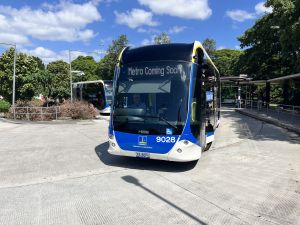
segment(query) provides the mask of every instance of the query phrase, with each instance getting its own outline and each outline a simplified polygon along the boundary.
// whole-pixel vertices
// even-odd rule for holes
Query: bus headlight
[[[189,142],[188,140],[184,140],[183,142],[186,146],[187,144],[188,146]]]
[[[182,153],[182,149],[178,148],[177,151],[178,153]]]
[[[116,146],[114,142],[110,142],[111,146],[114,147]]]

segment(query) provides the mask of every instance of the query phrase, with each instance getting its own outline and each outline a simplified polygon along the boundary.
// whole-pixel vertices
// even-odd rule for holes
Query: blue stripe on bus
[[[208,137],[214,135],[214,132],[207,132],[206,135]]]
[[[122,150],[131,151],[146,152],[160,154],[165,154],[169,152],[177,141],[179,137],[179,135],[147,135],[133,134],[114,131],[115,136],[116,140],[119,146]]]

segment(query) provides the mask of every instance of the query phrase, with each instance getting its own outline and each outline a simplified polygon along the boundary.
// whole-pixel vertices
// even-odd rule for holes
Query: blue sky
[[[172,42],[192,42],[196,40],[201,41],[208,37],[216,40],[218,48],[238,48],[239,44],[237,37],[241,36],[245,30],[252,26],[257,18],[272,10],[264,7],[264,0],[228,0],[224,1],[216,0],[101,0],[92,0],[88,1],[76,0],[41,1],[37,0],[1,0],[0,5],[0,42],[16,43],[19,51],[41,57],[46,63],[53,60],[60,59],[67,60],[67,49],[75,49],[86,51],[106,50],[111,41],[121,34],[126,34],[131,45],[137,46],[151,44],[153,36],[163,31],[167,32],[171,37]],[[75,58],[79,53],[73,52],[71,57]]]

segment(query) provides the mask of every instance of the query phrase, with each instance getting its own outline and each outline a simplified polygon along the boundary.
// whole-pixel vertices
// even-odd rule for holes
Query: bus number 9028
[[[163,137],[158,136],[157,138],[156,136],[156,142],[169,143],[175,143],[176,142],[176,138],[174,137],[167,137],[161,136]]]

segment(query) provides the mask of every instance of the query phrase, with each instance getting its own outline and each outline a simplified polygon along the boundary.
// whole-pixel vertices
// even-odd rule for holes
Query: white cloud
[[[142,28],[138,28],[137,31],[141,33],[147,33],[151,34],[156,33],[160,33],[161,31],[157,29],[151,28],[146,28],[148,29]]]
[[[220,46],[216,49],[219,50],[226,49],[226,47],[224,46]]]
[[[149,45],[153,43],[153,41],[149,39],[144,39],[141,43],[142,46]]]
[[[188,28],[185,26],[175,26],[171,27],[168,31],[168,33],[173,34],[181,33],[182,32]]]
[[[86,28],[87,25],[93,22],[101,20],[101,16],[97,9],[97,5],[91,2],[89,2],[82,4],[77,4],[67,1],[61,1],[58,5],[44,4],[41,9],[33,9],[28,7],[24,7],[19,9],[8,6],[4,6],[0,5],[0,35],[0,41],[6,41],[4,34],[13,38],[9,41],[19,44],[28,44],[30,38],[33,38],[41,40],[60,41],[65,41],[69,42],[78,41],[87,41],[96,35],[94,31]]]
[[[208,4],[208,0],[163,0],[165,1],[157,0],[138,0],[140,4],[141,4],[148,7],[156,14],[164,15],[168,15],[182,18],[187,19],[197,19],[202,20],[206,19],[212,15],[212,11],[209,6]]]
[[[1,26],[0,28],[0,42],[4,43],[8,43],[13,44],[18,43],[20,45],[28,44],[29,42],[28,38],[26,36],[19,34],[7,32],[5,33],[1,32]]]
[[[265,2],[259,2],[259,3],[255,5],[255,12],[251,13],[244,10],[240,10],[240,9],[226,11],[226,15],[232,19],[233,20],[238,22],[242,22],[246,20],[253,19],[254,19],[261,15],[265,13],[270,13],[274,10],[270,7],[265,7]]]
[[[226,15],[232,19],[233,20],[238,22],[242,22],[246,20],[253,19],[257,18],[256,17],[255,14],[247,12],[247,11],[236,9],[238,10],[231,10],[226,12]]]
[[[267,7],[265,6],[265,2],[261,2],[255,5],[255,10],[257,14],[272,13],[273,9],[271,7]]]
[[[40,58],[41,58],[44,63],[47,64],[50,62],[58,60],[62,60],[68,63],[69,63],[69,50],[64,50],[56,52],[50,49],[40,46],[33,49],[28,49],[24,48],[20,49],[20,52],[26,53],[26,54],[39,57]],[[102,58],[103,54],[100,54],[101,50],[94,50],[95,54],[88,53],[82,52],[72,51],[71,54],[71,60],[73,60],[77,58],[79,56],[87,56],[89,55],[94,57],[96,61],[97,60],[101,60],[99,59]]]
[[[133,10],[121,13],[120,13],[116,11],[114,13],[116,17],[116,22],[119,24],[127,25],[129,27],[133,29],[144,25],[151,26],[157,26],[158,24],[158,22],[154,21],[153,18],[153,13],[140,9],[131,9]]]
[[[21,52],[25,53],[29,55],[36,56],[42,59],[44,63],[48,64],[49,62],[57,60],[63,60],[67,62],[68,58],[68,55],[63,55],[55,52],[49,49],[42,47],[37,47],[37,48],[29,50],[24,48],[20,49],[20,53]]]

